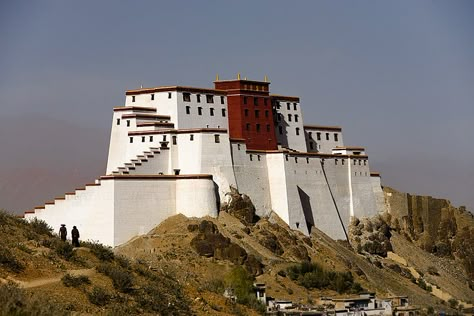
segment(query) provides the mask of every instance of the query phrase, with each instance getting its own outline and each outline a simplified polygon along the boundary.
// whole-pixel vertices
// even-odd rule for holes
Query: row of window
[[[191,102],[191,93],[183,93],[182,95],[183,97],[183,101],[186,102]],[[209,103],[214,103],[214,95],[207,94],[206,97],[206,102]],[[200,103],[201,101],[201,96],[200,94],[196,94],[196,99],[197,103]],[[220,96],[220,100],[221,104],[224,104],[225,102],[225,98],[224,96]]]
[[[261,130],[261,124],[256,124],[255,127],[256,132],[260,132]],[[246,131],[250,131],[251,129],[251,125],[252,124],[248,123],[246,125]],[[266,124],[266,131],[268,132],[272,131],[271,130],[270,124]]]
[[[283,114],[279,113],[278,112],[277,119],[278,121],[282,121],[283,119]],[[292,114],[288,114],[288,121],[291,122],[293,117],[293,115]],[[294,115],[294,121],[297,122],[299,121],[299,115]]]
[[[279,134],[282,135],[283,135],[283,126],[278,126]],[[297,128],[295,129],[296,135],[300,135],[300,128]]]
[[[317,132],[316,135],[317,140],[321,140],[321,132]],[[338,142],[338,133],[334,133],[333,138],[334,136],[334,141]],[[330,139],[330,133],[325,133],[325,139],[329,141]],[[308,132],[309,139],[312,139],[313,135],[312,136],[312,132]]]
[[[215,143],[220,143],[220,136],[219,134],[215,134],[214,137]],[[172,143],[173,145],[177,145],[177,136],[174,135],[170,138],[172,138]],[[162,141],[165,142],[167,141],[167,135],[163,135],[162,137]],[[194,134],[190,134],[190,141],[194,141]],[[141,136],[141,141],[144,142],[146,141],[146,136]],[[129,137],[129,142],[132,143],[134,142],[134,137]],[[153,137],[151,134],[149,137],[149,142],[153,142]]]
[[[155,100],[155,94],[150,94],[150,98],[152,101]],[[168,99],[171,99],[172,98],[172,94],[170,91],[168,94]],[[132,96],[132,102],[136,102],[136,96]]]
[[[252,97],[253,98],[253,102],[254,106],[258,106],[259,104],[259,102],[260,98],[256,97]],[[250,98],[250,97],[244,96],[243,99],[243,104],[246,105],[248,104],[248,98]],[[267,106],[268,104],[268,99],[266,98],[262,98],[263,100],[264,105]]]
[[[255,118],[259,118],[260,116],[260,110],[254,110]],[[249,109],[244,109],[244,116],[247,117],[249,116]],[[268,118],[269,116],[269,112],[270,111],[266,110],[263,112],[265,113],[265,117]]]
[[[291,110],[291,103],[287,102],[286,104],[287,106],[287,110]],[[297,108],[297,103],[293,103],[293,110],[295,110],[296,112]],[[281,104],[279,101],[276,106],[278,108],[276,109],[281,109]]]
[[[215,109],[213,108],[209,108],[209,115],[211,116],[215,116]],[[202,107],[198,107],[197,109],[198,111],[198,115],[203,115],[203,109]],[[190,106],[186,106],[186,114],[191,114],[191,108]],[[221,113],[222,117],[226,117],[226,109],[221,109]]]

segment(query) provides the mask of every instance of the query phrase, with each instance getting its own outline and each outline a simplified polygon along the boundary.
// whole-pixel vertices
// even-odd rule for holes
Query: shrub
[[[299,265],[295,265],[288,268],[288,275],[291,280],[295,281],[306,288],[310,289],[314,288],[319,289],[330,289],[338,292],[339,293],[359,293],[364,290],[358,283],[354,282],[353,275],[349,272],[345,272],[325,271],[320,265],[308,262],[304,262]]]
[[[75,276],[68,274],[66,274],[61,280],[66,287],[78,287],[84,284],[89,284],[91,283],[88,277],[84,275]]]
[[[10,283],[6,284],[0,284],[0,315],[35,315],[39,316],[60,315],[69,315],[62,307],[50,302],[42,297],[32,296],[28,295],[14,283]]]
[[[224,282],[220,279],[214,278],[215,279],[211,279],[204,282],[203,287],[205,290],[219,294],[220,294],[224,293],[225,287],[225,286]]]
[[[82,242],[82,246],[90,248],[92,253],[100,260],[103,261],[108,261],[108,262],[112,261],[115,257],[111,247],[105,246],[102,244],[95,242]]]
[[[57,239],[52,242],[52,246],[54,247],[54,251],[62,258],[68,261],[69,261],[73,258],[75,254],[73,250],[74,249],[72,245],[68,243]]]
[[[116,261],[123,269],[130,270],[131,266],[130,260],[127,258],[123,256],[119,255],[120,256],[115,256],[115,259]]]
[[[14,255],[9,248],[4,247],[0,245],[0,265],[5,267],[13,272],[17,273],[23,271],[25,267],[22,262],[19,261]]]
[[[53,228],[47,224],[44,220],[40,220],[40,219],[35,218],[28,222],[28,223],[31,229],[38,234],[52,236]]]
[[[458,306],[458,301],[456,299],[452,298],[451,297],[448,301],[449,306],[454,309]]]
[[[131,291],[133,286],[133,278],[132,273],[128,271],[109,263],[110,264],[102,264],[97,267],[98,272],[102,273],[108,276],[112,281],[115,289],[123,293],[127,293]]]
[[[93,304],[99,306],[104,306],[108,304],[111,298],[111,296],[105,289],[98,287],[95,286],[92,290],[92,291],[87,294],[89,301]]]

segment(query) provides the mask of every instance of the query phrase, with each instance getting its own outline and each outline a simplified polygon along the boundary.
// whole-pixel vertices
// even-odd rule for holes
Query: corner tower
[[[241,80],[239,75],[237,79],[231,80],[215,80],[215,89],[221,90],[225,90],[227,94],[229,134],[230,138],[240,139],[244,139],[248,149],[261,150],[273,150],[277,149],[277,142],[272,111],[272,103],[269,93],[269,87],[270,83],[265,81]]]

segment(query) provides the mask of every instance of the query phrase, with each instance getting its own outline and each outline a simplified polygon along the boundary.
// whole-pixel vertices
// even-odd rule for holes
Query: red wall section
[[[269,150],[277,149],[277,143],[273,118],[271,100],[269,96],[269,82],[262,82],[243,80],[234,80],[232,81],[219,81],[215,82],[215,88],[221,90],[226,90],[228,93],[227,100],[228,108],[229,134],[231,138],[244,138],[248,149]],[[253,103],[255,98],[257,99],[257,104]],[[257,124],[261,126],[257,132]],[[256,110],[260,114],[256,117]],[[245,116],[245,110],[249,112]],[[268,116],[264,115],[267,110]],[[246,129],[248,124],[249,130]]]

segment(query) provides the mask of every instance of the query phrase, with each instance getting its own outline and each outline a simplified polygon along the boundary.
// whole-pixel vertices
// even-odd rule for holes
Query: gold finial
[[[140,88],[143,89],[143,85],[141,84]]]
[[[247,77],[244,77],[244,80],[247,80]]]
[[[239,72],[237,75],[237,79],[240,80],[241,79],[240,74]]]
[[[268,82],[268,78],[266,74],[264,77],[264,82]]]
[[[219,76],[220,75],[216,74],[216,80],[214,81],[219,81]]]

